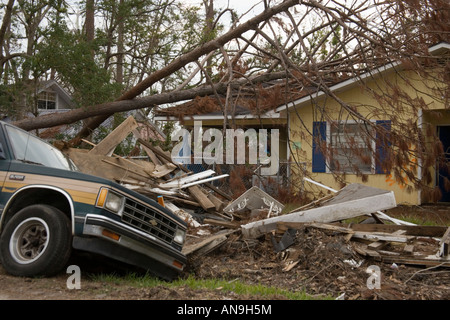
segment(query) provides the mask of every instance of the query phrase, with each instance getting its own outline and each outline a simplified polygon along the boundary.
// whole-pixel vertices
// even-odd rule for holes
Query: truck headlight
[[[124,201],[124,197],[108,189],[104,188],[102,188],[98,196],[97,202],[97,206],[102,207],[108,210],[120,215],[122,210]]]
[[[186,232],[184,230],[178,229],[177,229],[175,233],[174,239],[174,243],[175,242],[181,245],[184,243],[185,239]]]

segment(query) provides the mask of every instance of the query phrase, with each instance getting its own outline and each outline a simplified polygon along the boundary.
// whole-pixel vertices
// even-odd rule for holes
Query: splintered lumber
[[[245,237],[252,238],[256,238],[268,232],[275,230],[277,222],[316,222],[329,223],[368,214],[380,210],[384,210],[392,208],[396,206],[395,197],[393,192],[358,184],[350,184],[342,189],[331,199],[324,206],[303,211],[299,211],[246,224],[241,226],[242,232]]]
[[[415,236],[407,236],[398,234],[382,233],[381,232],[373,233],[357,231],[353,234],[353,238],[357,238],[366,240],[377,241],[397,242],[401,242],[405,243],[415,238],[413,237]]]
[[[225,205],[223,201],[222,201],[211,193],[207,195],[208,199],[215,205],[215,208],[217,212],[221,212],[223,209]]]
[[[404,230],[406,235],[415,236],[432,237],[441,238],[446,231],[447,227],[441,226],[416,226],[398,225],[376,224],[353,224],[349,227],[354,231],[373,232],[382,232],[391,233],[395,232],[399,230]]]
[[[156,165],[161,165],[161,162],[152,150],[146,146],[142,145],[143,148],[146,153],[152,162]],[[137,129],[135,129],[132,131],[136,139],[141,139],[142,137],[140,133]]]
[[[176,179],[172,179],[172,181],[166,182],[159,185],[160,188],[166,189],[181,188],[188,183],[200,180],[204,178],[212,176],[215,172],[214,170],[207,170],[196,174],[192,174],[187,176]]]
[[[367,256],[377,259],[375,260],[379,260],[381,257],[381,256],[376,250],[372,250],[368,245],[361,243],[354,242],[352,246],[354,246],[353,247],[357,253],[363,256]]]
[[[374,212],[369,212],[371,213],[365,215],[368,215],[375,216],[379,218],[388,220],[396,224],[397,225],[415,225],[415,224],[408,222],[400,220],[390,217],[384,213],[380,211],[376,211],[376,213]],[[334,189],[324,185],[306,177],[303,177],[304,180],[312,183],[328,190],[334,193],[337,193],[338,191]]]
[[[304,227],[309,227],[321,229],[335,232],[352,234],[355,232],[352,229],[336,225],[323,223],[305,222],[307,223],[299,222],[281,222],[277,223],[277,230],[282,231],[282,232],[287,230],[288,229],[300,229]]]
[[[157,178],[161,178],[174,171],[177,167],[174,165],[170,163],[165,163],[167,164],[160,165],[156,165],[154,169],[151,173],[149,173],[152,177]]]
[[[105,138],[89,152],[93,154],[104,155],[111,155],[116,147],[118,145],[135,129],[139,126],[133,116],[130,116],[117,127]]]
[[[200,180],[191,182],[191,183],[186,184],[181,187],[184,188],[188,188],[188,187],[200,184],[203,184],[212,181],[220,179],[222,179],[229,176],[228,174],[224,174],[222,175],[216,176]]]
[[[200,225],[189,213],[182,209],[177,207],[177,206],[170,202],[166,201],[165,203],[165,207],[170,210],[175,214],[181,218],[190,226],[195,227],[199,227]]]
[[[405,254],[410,255],[412,255],[414,251],[414,245],[412,244],[406,244],[403,250]]]
[[[188,188],[189,192],[198,202],[205,211],[215,208],[215,205],[207,196],[198,186],[192,186]]]
[[[191,245],[185,245],[182,250],[183,254],[187,256],[194,255],[203,255],[208,253],[224,243],[228,238],[229,235],[235,232],[235,230],[224,230],[206,238],[199,242]]]
[[[153,151],[156,155],[164,159],[170,163],[177,165],[179,169],[185,172],[190,173],[190,169],[189,171],[186,167],[173,163],[171,156],[161,151],[154,147],[148,142],[140,138],[139,137],[138,141],[140,144],[148,148]],[[207,182],[203,185],[209,188],[209,189],[217,193],[223,197],[228,200],[232,200],[231,196],[227,194],[218,188],[214,187],[214,186]]]
[[[422,257],[400,256],[391,256],[383,255],[381,258],[382,262],[391,263],[422,266],[435,267],[450,267],[450,258],[444,258],[436,257],[436,255],[431,255]]]
[[[210,219],[207,218],[203,219],[203,223],[206,224],[223,227],[230,229],[235,229],[239,228],[239,224],[235,222],[230,221],[226,221],[214,219]]]
[[[122,165],[113,162],[108,159],[102,159],[102,161],[113,166],[120,168],[129,172],[140,176],[147,179],[149,178],[148,174],[142,174],[135,170],[131,168],[122,166]]]
[[[151,177],[146,173],[145,168],[138,163],[121,158],[112,157],[101,155],[91,154],[87,150],[77,149],[69,149],[67,152],[69,156],[81,172],[98,176],[114,181],[126,179],[132,179],[140,181],[144,180],[144,182],[151,182]]]

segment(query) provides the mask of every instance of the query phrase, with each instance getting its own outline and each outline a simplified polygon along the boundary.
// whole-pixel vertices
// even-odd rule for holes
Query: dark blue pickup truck
[[[0,122],[0,257],[2,265],[9,274],[20,276],[51,276],[61,271],[67,263],[73,249],[99,254],[125,263],[143,268],[162,278],[169,280],[175,278],[185,268],[186,258],[182,253],[187,227],[186,223],[172,212],[155,201],[109,180],[79,172],[71,160],[53,146],[31,134],[9,124]]]

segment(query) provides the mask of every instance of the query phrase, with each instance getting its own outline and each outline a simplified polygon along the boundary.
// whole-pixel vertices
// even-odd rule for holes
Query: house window
[[[329,123],[327,130],[327,140],[330,150],[330,157],[329,170],[337,172],[354,173],[358,172],[367,173],[373,173],[374,169],[375,160],[374,156],[375,144],[373,129],[361,123],[351,122],[337,122],[335,123]]]
[[[38,102],[38,109],[44,109],[49,110],[56,109],[56,96],[55,92],[45,91],[44,91],[40,93],[39,92],[37,104]]]
[[[389,156],[390,142],[391,120],[377,120],[375,127],[369,127],[357,122],[313,122],[313,137],[312,172],[321,173],[337,172],[354,173],[358,171],[365,173],[387,174],[389,172],[384,168],[384,163]]]

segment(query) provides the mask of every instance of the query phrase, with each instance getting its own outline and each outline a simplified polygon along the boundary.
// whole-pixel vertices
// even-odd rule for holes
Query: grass
[[[274,287],[270,287],[259,284],[253,285],[243,283],[237,279],[236,280],[210,279],[197,279],[191,275],[184,279],[180,279],[170,282],[164,281],[150,275],[140,275],[133,273],[124,275],[106,274],[92,275],[91,279],[105,284],[109,283],[112,285],[127,285],[140,288],[148,288],[162,286],[170,288],[187,287],[193,290],[210,290],[226,292],[233,292],[239,295],[259,296],[268,298],[276,296],[280,299],[289,300],[304,300],[333,299],[330,297],[319,297],[309,295],[303,291],[294,292]]]

